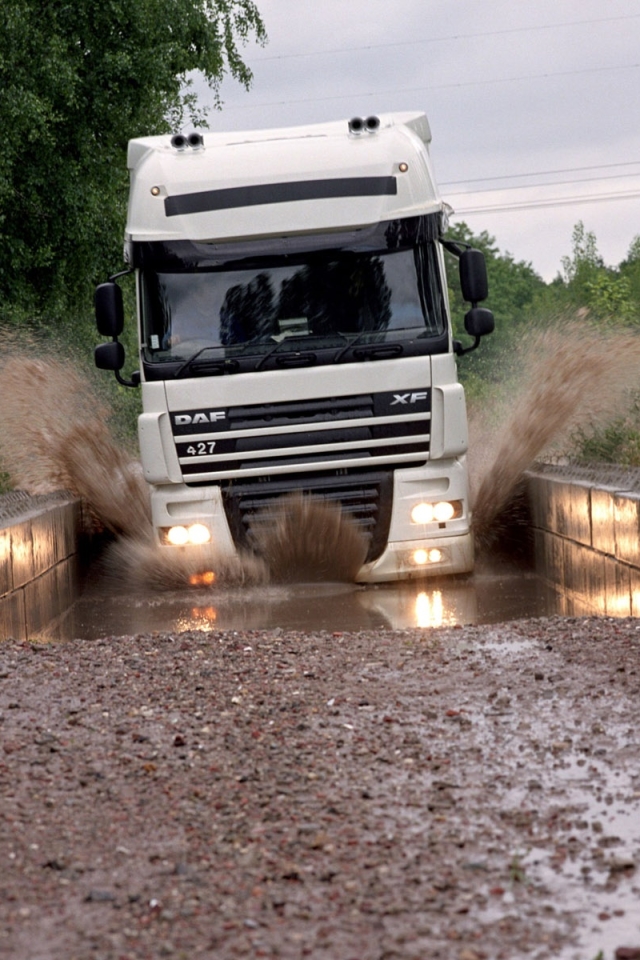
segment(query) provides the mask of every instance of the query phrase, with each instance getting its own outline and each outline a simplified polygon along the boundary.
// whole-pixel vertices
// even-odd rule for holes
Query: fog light
[[[433,548],[427,549],[421,548],[414,551],[411,557],[412,562],[417,566],[424,566],[429,564],[442,562],[443,556],[443,551],[438,548]]]

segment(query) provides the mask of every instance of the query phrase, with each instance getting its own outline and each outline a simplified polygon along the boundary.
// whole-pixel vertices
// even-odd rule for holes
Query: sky
[[[464,220],[475,233],[488,231],[501,251],[530,264],[548,282],[562,270],[562,257],[571,253],[573,227],[579,221],[596,236],[599,253],[611,267],[623,260],[634,237],[640,234],[640,0],[388,0],[256,0],[270,39],[264,48],[250,41],[241,51],[255,78],[249,92],[232,79],[222,83],[223,110],[209,112],[209,127],[218,130],[265,128],[407,110],[425,111],[433,133],[431,151],[441,192],[455,210],[453,221]],[[195,79],[201,105],[213,103],[206,84]]]

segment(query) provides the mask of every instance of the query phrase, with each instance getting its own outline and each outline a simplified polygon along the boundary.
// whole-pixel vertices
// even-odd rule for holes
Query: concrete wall
[[[600,469],[558,467],[543,465],[527,473],[526,484],[534,538],[536,570],[549,584],[561,586],[566,596],[564,614],[591,613],[619,616],[640,616],[640,471],[604,467]]]
[[[63,493],[37,497],[18,491],[0,497],[0,639],[11,637],[24,640],[35,635],[69,608],[78,595],[79,575],[78,546],[82,520],[80,502]]]

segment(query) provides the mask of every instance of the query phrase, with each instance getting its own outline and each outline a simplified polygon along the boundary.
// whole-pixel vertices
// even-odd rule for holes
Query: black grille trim
[[[388,540],[393,498],[393,470],[367,472],[353,471],[347,476],[338,476],[334,473],[294,474],[268,478],[226,481],[221,482],[224,509],[234,543],[238,549],[253,549],[252,525],[260,522],[260,514],[274,505],[277,511],[277,501],[287,493],[298,492],[315,497],[323,502],[337,504],[349,515],[368,542],[366,562],[372,562],[382,555]]]

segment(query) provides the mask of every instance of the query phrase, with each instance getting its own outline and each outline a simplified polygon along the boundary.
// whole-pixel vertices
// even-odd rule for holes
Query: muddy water
[[[482,564],[472,577],[367,586],[335,582],[230,586],[220,589],[180,589],[160,592],[129,587],[106,576],[96,567],[82,597],[62,620],[50,626],[44,635],[59,639],[90,638],[153,632],[179,632],[197,630],[243,630],[352,631],[386,629],[404,629],[494,623],[524,617],[547,616],[561,611],[562,598],[532,573],[507,564],[492,567]]]

